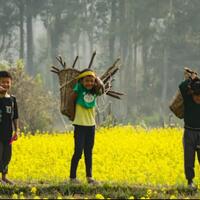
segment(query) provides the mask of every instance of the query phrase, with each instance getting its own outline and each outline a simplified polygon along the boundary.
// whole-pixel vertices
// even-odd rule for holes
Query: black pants
[[[197,155],[199,163],[200,163],[200,131],[194,131],[186,129],[185,129],[183,138],[184,156],[184,162],[185,176],[188,181],[189,182],[193,181],[192,180],[195,176],[194,168],[195,160],[195,152],[197,152]]]
[[[86,176],[88,177],[92,177],[92,152],[94,144],[95,130],[95,126],[81,126],[75,125],[74,134],[74,153],[71,161],[70,178],[76,178],[76,173],[78,165],[78,163],[82,155],[83,149],[84,151],[85,160],[86,170]]]
[[[0,140],[0,172],[3,174],[7,174],[8,172],[8,165],[11,159],[12,151],[12,145],[11,145],[7,142],[1,142]]]

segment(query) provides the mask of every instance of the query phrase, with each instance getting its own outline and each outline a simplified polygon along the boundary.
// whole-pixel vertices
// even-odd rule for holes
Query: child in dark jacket
[[[0,171],[2,174],[2,183],[13,184],[10,180],[6,178],[6,174],[8,173],[8,166],[11,159],[12,151],[12,141],[17,140],[18,136],[18,112],[16,98],[8,93],[11,87],[12,82],[12,78],[9,72],[5,71],[0,71]],[[13,126],[14,128],[14,135],[13,132]]]
[[[196,187],[193,182],[193,179],[195,175],[194,170],[195,156],[195,152],[197,152],[198,160],[200,163],[200,79],[196,77],[198,76],[194,73],[191,78],[181,83],[179,87],[184,101],[184,134],[183,138],[184,152],[184,162],[185,176],[188,182],[188,186],[192,189],[196,189]]]

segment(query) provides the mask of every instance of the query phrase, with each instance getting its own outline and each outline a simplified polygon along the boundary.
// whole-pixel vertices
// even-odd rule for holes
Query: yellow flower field
[[[147,130],[140,127],[124,126],[118,126],[111,128],[101,128],[97,130],[93,154],[93,175],[97,180],[121,183],[137,184],[166,185],[185,184],[183,165],[182,129],[160,128]],[[58,182],[67,180],[69,176],[69,169],[74,146],[73,141],[73,134],[69,133],[61,134],[57,133],[22,136],[17,141],[13,143],[13,154],[11,162],[9,166],[9,177],[13,179],[27,182],[38,181]],[[78,167],[77,175],[79,179],[85,181],[85,169],[83,155]],[[199,168],[196,165],[196,181],[198,184],[200,177]]]

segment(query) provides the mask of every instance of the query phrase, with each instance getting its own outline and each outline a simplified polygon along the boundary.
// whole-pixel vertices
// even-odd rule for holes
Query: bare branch
[[[107,93],[109,93],[118,95],[122,96],[120,95],[125,95],[125,93],[118,92],[111,90]]]
[[[72,66],[72,68],[75,68],[75,65],[78,59],[78,57],[77,55]]]
[[[119,70],[119,68],[116,68],[114,71],[110,72],[107,74],[106,75],[103,79],[101,77],[101,80],[105,83]]]
[[[119,57],[113,64],[112,66],[108,68],[108,69],[101,77],[102,80],[106,78],[104,77],[107,77],[111,72],[115,70],[115,68],[116,68],[120,69],[118,68],[120,67],[115,65],[120,61]]]
[[[56,71],[52,69],[50,71],[54,73],[58,74],[58,71]]]
[[[60,70],[56,67],[54,66],[50,67],[54,70],[59,72]]]
[[[108,92],[107,94],[106,92],[107,95],[117,99],[121,99],[118,95],[112,94]]]
[[[66,68],[66,64],[63,60],[61,56],[60,55],[56,57],[56,58],[61,65],[64,69]]]

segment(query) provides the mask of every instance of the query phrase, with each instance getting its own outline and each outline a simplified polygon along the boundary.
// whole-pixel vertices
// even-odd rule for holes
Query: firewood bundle
[[[78,55],[76,58],[72,66],[73,67],[67,67],[61,56],[57,56],[59,57],[56,57],[57,61],[61,64],[62,68],[62,69],[57,68],[59,67],[52,66],[51,69],[52,72],[58,75],[60,87],[60,96],[61,100],[60,109],[61,113],[69,117],[70,120],[73,120],[74,116],[74,107],[73,102],[72,102],[70,97],[73,92],[73,88],[77,81],[76,77],[80,74],[79,70],[75,69],[75,65],[78,59]],[[112,90],[112,82],[114,81],[113,77],[119,69],[119,65],[118,64],[120,59],[117,59],[113,64],[113,65],[108,68],[103,75],[100,76],[96,84],[95,85],[95,89],[100,95],[105,94],[112,97],[120,100],[123,93]],[[94,52],[90,61],[88,68],[91,68],[96,52]]]
[[[178,90],[173,98],[170,103],[169,107],[171,111],[175,114],[175,116],[181,119],[185,118],[184,117],[184,104],[182,95],[180,91],[180,89],[178,89]],[[184,76],[185,80],[190,79],[193,73],[195,73],[197,76],[197,72],[195,72],[189,68],[184,68]]]

